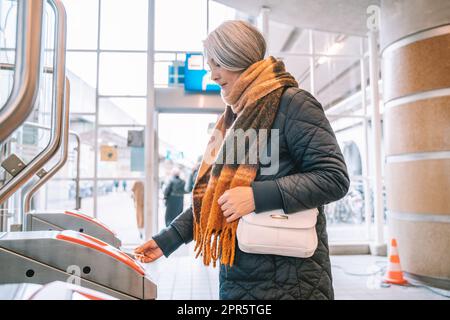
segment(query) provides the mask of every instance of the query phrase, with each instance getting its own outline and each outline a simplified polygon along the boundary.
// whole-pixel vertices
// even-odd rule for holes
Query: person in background
[[[134,201],[134,204],[136,212],[136,217],[137,225],[141,239],[143,238],[144,218],[143,214],[144,212],[144,183],[141,181],[135,181],[132,187],[132,197]]]
[[[201,155],[197,160],[197,162],[194,166],[188,178],[185,188],[185,192],[188,193],[192,192],[199,168],[201,163],[202,157]]]
[[[178,168],[174,167],[171,172],[171,177],[169,181],[164,190],[164,197],[166,208],[165,216],[165,220],[166,226],[169,226],[172,221],[183,211],[183,206],[185,182],[184,180],[180,178],[180,171]]]
[[[127,184],[126,180],[123,180],[122,183],[123,191],[126,191],[127,189]]]
[[[119,181],[118,180],[114,180],[114,186],[116,193],[118,191],[119,185]]]

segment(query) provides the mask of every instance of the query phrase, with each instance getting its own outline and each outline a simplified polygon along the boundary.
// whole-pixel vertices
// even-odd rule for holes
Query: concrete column
[[[446,0],[381,0],[381,40],[383,65],[384,101],[385,105],[384,118],[384,136],[386,159],[386,182],[388,218],[390,236],[396,238],[398,242],[401,265],[408,276],[440,288],[450,289],[450,203],[449,199],[450,179],[450,2]]]

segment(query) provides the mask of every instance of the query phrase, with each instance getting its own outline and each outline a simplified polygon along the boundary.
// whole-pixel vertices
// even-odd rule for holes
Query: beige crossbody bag
[[[269,254],[294,257],[307,258],[313,256],[318,244],[318,240],[315,226],[317,221],[318,209],[315,208],[286,215],[282,209],[263,212],[257,214],[253,212],[240,218],[237,230],[237,237],[240,250],[247,253],[262,254]]]

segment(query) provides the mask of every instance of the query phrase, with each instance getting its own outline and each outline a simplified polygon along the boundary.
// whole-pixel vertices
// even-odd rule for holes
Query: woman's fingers
[[[230,223],[238,219],[239,217],[240,216],[236,213],[233,214],[226,219],[227,223]]]
[[[158,247],[156,243],[153,239],[151,239],[142,245],[138,247],[133,251],[136,253],[141,254],[147,250]]]
[[[145,254],[136,254],[135,256],[137,260],[143,263],[149,263],[154,261],[161,257],[163,255],[162,251],[158,248],[156,249],[150,250],[145,252]]]
[[[221,207],[222,211],[224,212],[229,209],[230,209],[231,205],[229,202],[225,202]]]
[[[140,246],[134,249],[134,251],[135,254],[140,254],[142,253],[144,249],[143,250],[143,246]]]
[[[136,259],[141,262],[144,263],[148,263],[153,261],[154,259],[155,261],[155,256],[152,254],[146,253],[148,254],[142,255],[135,255]]]
[[[228,199],[228,191],[226,191],[220,198],[219,196],[218,203],[221,207]]]
[[[152,239],[151,239],[143,245],[135,249],[134,254],[135,258],[139,261],[144,263],[148,263],[153,261],[161,257],[163,254],[162,250],[161,250],[156,242]]]
[[[230,209],[225,209],[227,210],[223,211],[223,215],[226,217],[228,217],[234,213],[234,212],[233,208],[228,208]]]

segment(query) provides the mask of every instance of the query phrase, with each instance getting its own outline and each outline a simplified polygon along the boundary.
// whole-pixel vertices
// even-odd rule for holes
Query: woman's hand
[[[149,263],[154,261],[163,256],[163,252],[162,251],[157,244],[153,239],[152,239],[147,242],[134,250],[134,254],[136,259],[143,263]]]
[[[236,187],[226,191],[219,199],[218,204],[220,205],[227,222],[229,223],[234,221],[245,215],[250,213],[255,210],[255,205],[254,200],[253,191],[251,187]]]

